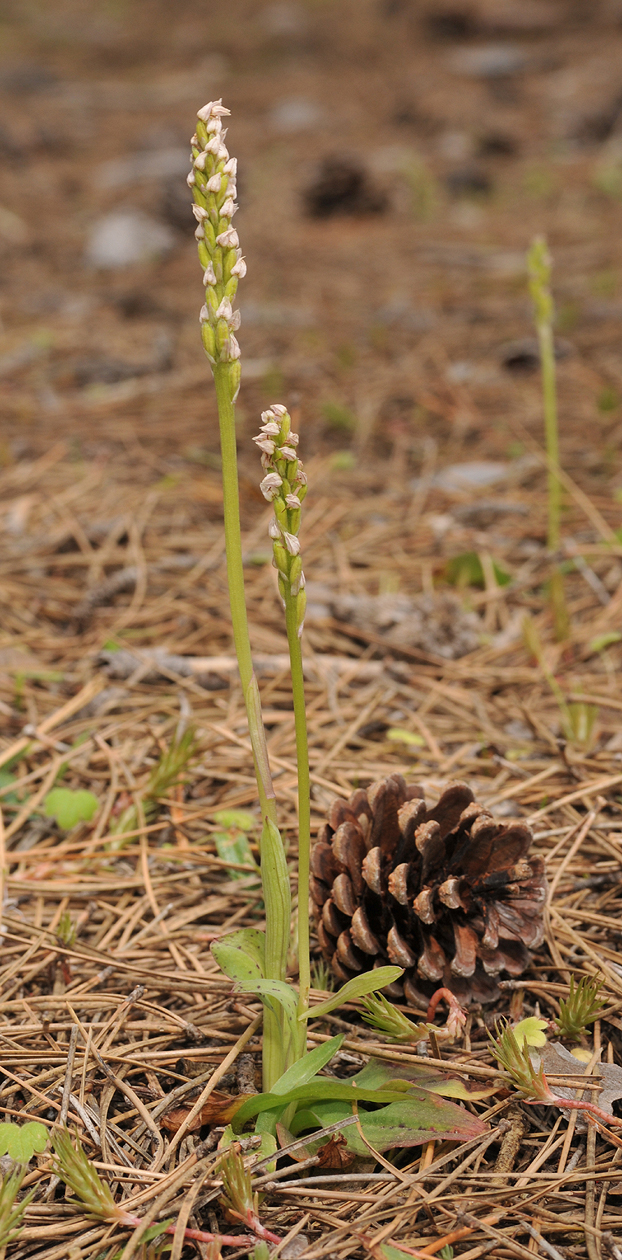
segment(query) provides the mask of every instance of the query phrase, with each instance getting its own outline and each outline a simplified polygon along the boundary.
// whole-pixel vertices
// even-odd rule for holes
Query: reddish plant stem
[[[543,1103],[556,1106],[562,1109],[581,1110],[593,1116],[608,1126],[622,1126],[622,1119],[606,1112],[593,1103],[581,1100],[563,1098],[550,1094],[547,1098],[525,1099],[531,1105],[539,1105]]]

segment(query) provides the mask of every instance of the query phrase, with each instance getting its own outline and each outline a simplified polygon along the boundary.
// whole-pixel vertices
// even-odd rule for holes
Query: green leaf
[[[360,998],[381,989],[394,982],[403,974],[403,969],[396,966],[384,966],[354,977],[333,995],[321,1003],[311,1008],[299,1016],[301,1020],[312,1018],[328,1013],[354,999]]]
[[[463,1108],[426,1091],[417,1089],[414,1094],[371,1112],[359,1108],[359,1117],[365,1138],[379,1153],[394,1147],[416,1146],[438,1138],[451,1141],[467,1141],[488,1131],[486,1124]],[[331,1100],[317,1103],[312,1110],[322,1128],[346,1118],[350,1112],[349,1106]],[[343,1130],[349,1148],[361,1157],[369,1158],[369,1151],[359,1134],[356,1126],[352,1125]],[[313,1154],[313,1135],[310,1135],[308,1146]]]
[[[477,551],[463,553],[448,560],[444,570],[445,579],[451,584],[460,587],[474,586],[483,589],[486,585],[484,572],[481,559]],[[493,561],[492,568],[497,585],[503,587],[511,582],[511,576]]]
[[[218,856],[224,862],[253,867],[257,873],[257,881],[259,878],[259,871],[251,850],[248,839],[245,834],[236,834],[232,832],[214,832],[212,836]],[[248,879],[249,873],[231,870],[231,879]]]
[[[65,788],[55,788],[44,797],[43,810],[45,816],[54,818],[60,827],[65,830],[70,830],[78,823],[82,821],[90,821],[99,807],[99,800],[92,792],[80,789],[76,790]]]
[[[30,1160],[35,1152],[41,1153],[45,1148],[49,1135],[48,1128],[39,1122],[31,1121],[21,1126],[10,1122],[0,1123],[0,1156],[7,1154],[17,1162],[25,1164]]]
[[[622,640],[622,633],[615,631],[611,631],[594,637],[588,644],[588,650],[593,653],[597,653],[602,651],[607,647]]]
[[[513,1029],[514,1035],[520,1047],[526,1045],[537,1048],[545,1045],[547,1041],[545,1031],[548,1026],[548,1022],[533,1016],[524,1019],[517,1023]]]
[[[327,1042],[316,1047],[302,1059],[292,1065],[277,1081],[272,1087],[272,1093],[278,1096],[286,1094],[293,1088],[306,1084],[330,1061],[341,1046],[345,1038],[345,1034],[341,1034],[332,1038]]]
[[[394,1081],[390,1087],[385,1089],[361,1089],[352,1082],[345,1082],[326,1077],[316,1077],[304,1085],[293,1088],[285,1094],[264,1093],[250,1096],[237,1111],[232,1121],[235,1131],[240,1131],[246,1122],[262,1112],[280,1107],[283,1109],[291,1103],[323,1101],[361,1101],[379,1104],[397,1101],[415,1089],[410,1083],[402,1080]]]
[[[236,828],[245,832],[250,832],[256,825],[256,819],[249,811],[232,809],[224,809],[216,812],[213,816],[216,823],[223,828]]]
[[[386,1260],[412,1260],[412,1252],[406,1252],[390,1244],[382,1243],[380,1246],[380,1250]]]
[[[411,1082],[421,1089],[446,1097],[458,1098],[467,1101],[476,1101],[490,1097],[497,1089],[496,1085],[487,1086],[481,1090],[472,1090],[464,1080],[449,1075],[420,1061],[413,1060],[411,1064],[394,1064],[387,1061],[371,1059],[353,1079],[358,1086],[370,1089],[388,1087],[399,1079]]]
[[[226,975],[247,992],[256,991],[251,986],[258,980],[264,978],[265,968],[265,934],[257,929],[240,929],[211,944],[211,951],[216,961]]]
[[[420,735],[401,728],[389,728],[386,733],[386,738],[390,740],[408,745],[419,747],[425,746],[425,739]]]

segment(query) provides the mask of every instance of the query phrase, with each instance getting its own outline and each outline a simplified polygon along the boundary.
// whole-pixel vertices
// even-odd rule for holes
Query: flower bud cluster
[[[195,232],[205,288],[205,303],[200,313],[201,335],[206,354],[212,366],[222,363],[229,363],[233,399],[238,393],[240,375],[240,350],[235,334],[240,324],[240,313],[232,309],[239,279],[246,275],[246,265],[239,247],[238,234],[231,224],[237,207],[235,203],[237,160],[230,157],[224,142],[226,133],[222,126],[222,118],[231,112],[218,101],[210,102],[198,111],[196,132],[191,141],[191,169],[187,181],[194,198],[193,213],[198,223]]]
[[[299,436],[291,431],[291,419],[285,407],[275,403],[263,414],[260,433],[253,439],[261,452],[261,460],[265,473],[260,488],[265,498],[273,504],[275,515],[269,526],[269,533],[273,546],[273,564],[278,572],[279,591],[286,607],[288,598],[295,600],[297,635],[302,636],[306,603],[305,582],[300,551],[299,533],[301,504],[307,494],[307,478],[296,452]]]

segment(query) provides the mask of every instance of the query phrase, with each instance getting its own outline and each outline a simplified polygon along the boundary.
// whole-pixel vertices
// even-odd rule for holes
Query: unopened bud
[[[201,241],[205,239],[205,235],[204,230],[199,224],[194,232],[194,236],[197,241]]]
[[[269,523],[268,531],[268,535],[272,540],[276,540],[280,538],[280,529],[278,523],[275,518]]]
[[[284,531],[283,536],[287,549],[290,555],[295,556],[299,555],[300,551],[300,540],[296,536]]]
[[[295,494],[286,494],[285,499],[287,506],[290,510],[295,510],[300,508],[301,506],[300,500],[298,498]]]
[[[207,305],[204,304],[200,310],[199,319],[201,324],[209,322],[209,311]]]
[[[232,316],[232,309],[230,300],[226,297],[222,299],[216,311],[216,318],[225,320],[229,322]]]
[[[203,284],[212,286],[216,284],[216,277],[212,261],[210,260],[203,274]]]
[[[197,220],[201,223],[208,218],[208,214],[207,210],[196,204],[192,204],[192,212]]]
[[[279,453],[279,457],[289,462],[295,461],[297,457],[295,449],[287,446],[281,446]]]
[[[288,444],[292,446],[298,446],[299,442],[299,435],[291,431],[290,431],[288,435]]]
[[[228,339],[227,351],[229,360],[232,361],[239,360],[241,355],[240,347],[235,336],[231,334]]]
[[[227,197],[220,210],[220,215],[224,218],[231,219],[237,209],[237,207],[231,197]]]
[[[236,177],[237,173],[237,158],[231,157],[226,163],[223,169],[223,173],[229,176]]]
[[[195,175],[191,170],[187,176],[186,180],[187,186],[192,187],[195,183]]]
[[[242,317],[239,309],[233,312],[232,317],[230,321],[230,327],[233,332],[237,331],[241,325]]]
[[[275,444],[271,439],[262,437],[264,435],[260,435],[252,439],[259,449],[269,455],[274,454]]]
[[[206,144],[205,148],[205,152],[213,155],[217,155],[221,145],[220,135],[213,135]]]
[[[287,409],[284,405],[280,404],[272,404],[270,409],[275,415],[279,416],[283,416],[287,414]]]
[[[210,177],[206,184],[206,191],[213,193],[220,193],[222,180],[220,173],[216,173]]]
[[[206,157],[207,157],[206,153],[203,151],[198,154],[193,163],[195,169],[203,171],[205,170]]]

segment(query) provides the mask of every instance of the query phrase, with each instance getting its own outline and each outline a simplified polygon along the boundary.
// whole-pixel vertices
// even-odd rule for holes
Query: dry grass
[[[206,502],[218,509],[217,475],[185,469],[174,484],[140,485],[135,468],[130,511],[123,466],[71,465],[59,444],[47,458],[4,471],[0,490],[16,518],[28,513],[28,531],[16,532],[2,562],[7,614],[1,660],[2,760],[16,778],[3,789],[5,898],[2,964],[2,1106],[6,1118],[68,1119],[121,1200],[146,1207],[161,1193],[160,1214],[170,1218],[197,1189],[192,1176],[209,1177],[193,1202],[189,1222],[211,1228],[215,1190],[199,1132],[175,1137],[157,1122],[169,1108],[195,1102],[208,1083],[236,1091],[238,1055],[260,1055],[255,1003],[235,996],[211,960],[209,942],[229,927],[260,922],[258,887],[236,878],[216,855],[214,813],[226,806],[256,806],[256,797],[240,694],[221,660],[184,677],[164,661],[155,673],[149,643],[186,657],[226,655],[229,644],[220,525],[201,518]],[[484,1032],[498,1014],[555,1013],[571,976],[601,973],[607,1006],[594,1030],[594,1055],[614,1064],[622,1060],[622,977],[619,966],[622,770],[615,737],[622,703],[610,663],[583,646],[615,624],[616,595],[604,608],[579,572],[567,579],[577,646],[562,650],[549,642],[549,616],[541,589],[548,562],[541,551],[511,586],[470,593],[493,635],[529,608],[539,626],[549,664],[566,693],[599,706],[589,748],[561,741],[556,700],[518,635],[504,647],[491,642],[457,661],[442,661],[419,650],[389,651],[379,636],[324,618],[308,626],[309,699],[314,810],[319,824],[327,799],[397,768],[435,792],[448,777],[468,778],[483,803],[530,819],[553,887],[546,943],[524,980],[508,982],[495,1011],[474,1012],[465,1042],[442,1056],[476,1080],[495,1076]],[[310,1257],[371,1252],[383,1241],[435,1252],[451,1241],[461,1256],[533,1254],[542,1235],[563,1256],[607,1255],[607,1234],[619,1234],[619,1139],[611,1132],[582,1131],[573,1119],[517,1104],[502,1093],[478,1110],[491,1121],[490,1134],[470,1147],[429,1146],[403,1167],[285,1178],[269,1185],[261,1212],[265,1225],[283,1235],[300,1226]],[[431,541],[428,511],[404,525],[405,500],[388,492],[367,499],[356,482],[335,498],[327,465],[322,491],[316,469],[306,517],[305,561],[314,575],[354,592],[377,590],[386,554],[403,591],[418,588],[417,572],[438,573],[444,561]],[[248,568],[253,642],[263,656],[263,695],[284,831],[296,836],[293,725],[278,608],[269,567]],[[119,1230],[89,1224],[50,1190],[49,1158],[43,1155],[25,1182],[38,1186],[15,1257],[96,1256],[123,1246]],[[155,821],[134,828],[121,843],[112,828],[121,810],[134,800],[139,813],[150,770],[181,724],[196,731],[197,747],[181,785],[161,804]],[[94,820],[65,837],[37,809],[64,766],[63,784],[93,789],[102,804]],[[374,1043],[353,1009],[345,1013],[348,1053],[407,1061],[411,1052]],[[108,679],[96,653],[109,640],[135,653],[133,674]],[[612,564],[611,547],[596,539],[582,548],[597,573]],[[385,737],[395,724],[424,738],[413,754]],[[263,548],[264,517],[247,522],[246,552]],[[56,931],[67,912],[78,930],[74,944],[63,946]],[[522,535],[514,524],[500,561],[520,548]],[[518,496],[538,514],[538,483]],[[344,1022],[311,1024],[311,1042]],[[349,529],[334,533],[338,516]]]

